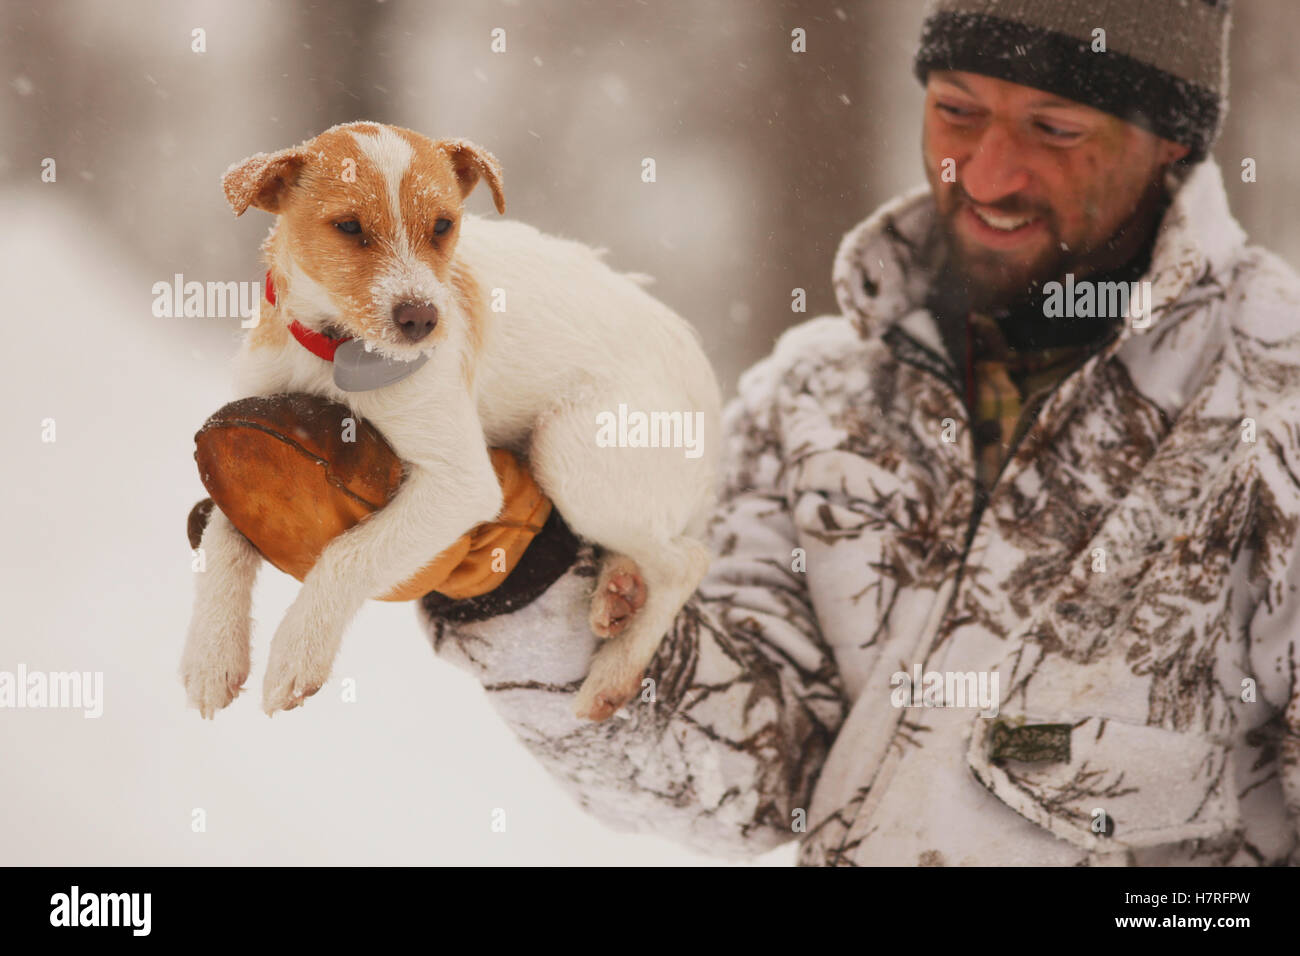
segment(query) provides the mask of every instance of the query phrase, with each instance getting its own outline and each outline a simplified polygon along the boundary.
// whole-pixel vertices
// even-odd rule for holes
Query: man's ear
[[[439,144],[449,157],[460,185],[462,199],[472,191],[481,177],[486,179],[491,190],[495,207],[500,215],[505,213],[505,202],[500,165],[495,156],[483,148],[465,140],[447,140]]]
[[[271,154],[259,153],[229,167],[223,177],[223,187],[227,200],[237,216],[242,215],[250,205],[274,214],[279,213],[284,191],[295,182],[300,171],[310,155],[303,147],[291,147]]]
[[[1181,160],[1190,153],[1190,148],[1186,146],[1166,140],[1161,141],[1163,165],[1171,165]]]

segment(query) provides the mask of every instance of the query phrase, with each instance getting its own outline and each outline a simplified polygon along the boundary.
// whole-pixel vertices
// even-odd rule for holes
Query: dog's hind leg
[[[577,698],[577,714],[602,721],[638,693],[645,669],[680,608],[697,587],[709,564],[709,552],[701,540],[712,506],[716,426],[711,412],[699,413],[706,423],[693,433],[711,444],[697,453],[669,442],[650,447],[601,444],[597,425],[627,398],[614,391],[576,391],[541,417],[531,434],[529,466],[536,480],[576,535],[601,547],[606,553],[591,604],[590,621],[594,634],[607,638],[594,656],[591,671]],[[639,385],[637,406],[649,409],[680,409],[685,402],[671,390]]]
[[[589,622],[593,633],[600,638],[609,638],[620,634],[645,603],[646,590],[640,569],[634,560],[623,555],[608,554],[603,561],[590,606]]]
[[[679,610],[697,588],[709,565],[710,553],[702,542],[684,535],[671,541],[648,545],[636,556],[611,553],[604,558],[606,567],[612,566],[625,573],[627,561],[632,560],[643,582],[644,605],[630,616],[622,633],[608,639],[595,653],[588,676],[579,690],[574,706],[576,716],[598,721],[608,718],[641,692],[644,673]],[[649,688],[648,701],[653,701],[653,688]]]

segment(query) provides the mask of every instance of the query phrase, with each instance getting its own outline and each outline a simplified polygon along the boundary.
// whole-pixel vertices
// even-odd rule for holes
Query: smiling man
[[[1149,243],[1167,199],[1162,178],[1172,163],[1185,157],[1190,149],[1100,110],[1007,81],[968,72],[932,70],[928,75],[924,133],[925,167],[943,228],[937,235],[944,242],[949,264],[965,282],[972,307],[989,307],[1032,292],[1043,280],[1072,272],[1077,275],[1122,265]]]
[[[513,567],[493,580],[471,548],[472,590],[451,579],[421,600],[421,614],[437,652],[478,676],[507,723],[584,806],[613,825],[671,836],[712,854],[751,854],[798,839],[802,864],[1271,864],[1300,863],[1300,279],[1275,256],[1250,244],[1230,213],[1211,148],[1226,111],[1228,4],[1209,0],[939,0],[927,16],[915,70],[925,85],[923,163],[929,186],[886,204],[843,238],[832,272],[841,312],[793,327],[742,380],[722,435],[729,465],[710,532],[715,561],[646,672],[645,693],[617,718],[597,725],[572,717],[572,700],[597,644],[586,622],[597,557],[554,509]],[[644,592],[624,580],[610,594],[611,617],[634,611]],[[505,476],[507,502],[537,494],[525,471]],[[1060,288],[1078,292],[1078,307],[1060,308]]]
[[[743,380],[725,421],[729,468],[711,535],[717,558],[648,671],[647,694],[608,725],[582,724],[568,710],[595,643],[584,623],[594,557],[555,514],[496,590],[462,602],[428,594],[421,607],[437,650],[481,677],[500,713],[585,806],[613,824],[673,836],[712,853],[750,853],[799,838],[802,864],[1271,864],[1300,862],[1300,280],[1272,254],[1250,245],[1229,212],[1218,166],[1207,156],[1226,112],[1228,4],[1209,0],[939,0],[927,16],[915,70],[925,85],[923,160],[929,187],[889,203],[844,237],[832,272],[842,314],[795,326]],[[1061,308],[1060,289],[1077,290],[1079,307]]]

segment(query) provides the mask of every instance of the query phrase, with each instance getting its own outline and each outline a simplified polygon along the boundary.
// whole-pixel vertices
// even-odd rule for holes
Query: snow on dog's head
[[[500,166],[489,152],[464,140],[434,141],[406,129],[360,122],[333,127],[306,143],[271,154],[260,153],[231,166],[222,180],[226,195],[237,216],[252,206],[280,216],[271,250],[278,295],[289,317],[326,334],[354,336],[394,358],[407,359],[444,341],[472,319],[461,305],[473,283],[456,265],[454,254],[460,231],[463,201],[482,178],[488,182],[498,212],[505,213]]]

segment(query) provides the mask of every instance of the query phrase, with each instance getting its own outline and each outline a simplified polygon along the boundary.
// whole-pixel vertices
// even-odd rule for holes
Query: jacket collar
[[[942,355],[944,351],[938,329],[923,305],[933,276],[923,260],[936,215],[928,185],[915,188],[880,208],[843,237],[835,258],[832,278],[839,306],[864,338],[882,334],[895,325],[921,344]],[[1144,324],[1125,323],[1114,346],[1118,347],[1131,336],[1150,333],[1207,272],[1218,272],[1237,255],[1247,237],[1230,213],[1220,171],[1213,158],[1207,158],[1182,175],[1171,173],[1167,183],[1172,199],[1159,227],[1150,266],[1143,280],[1151,282],[1151,312]]]

